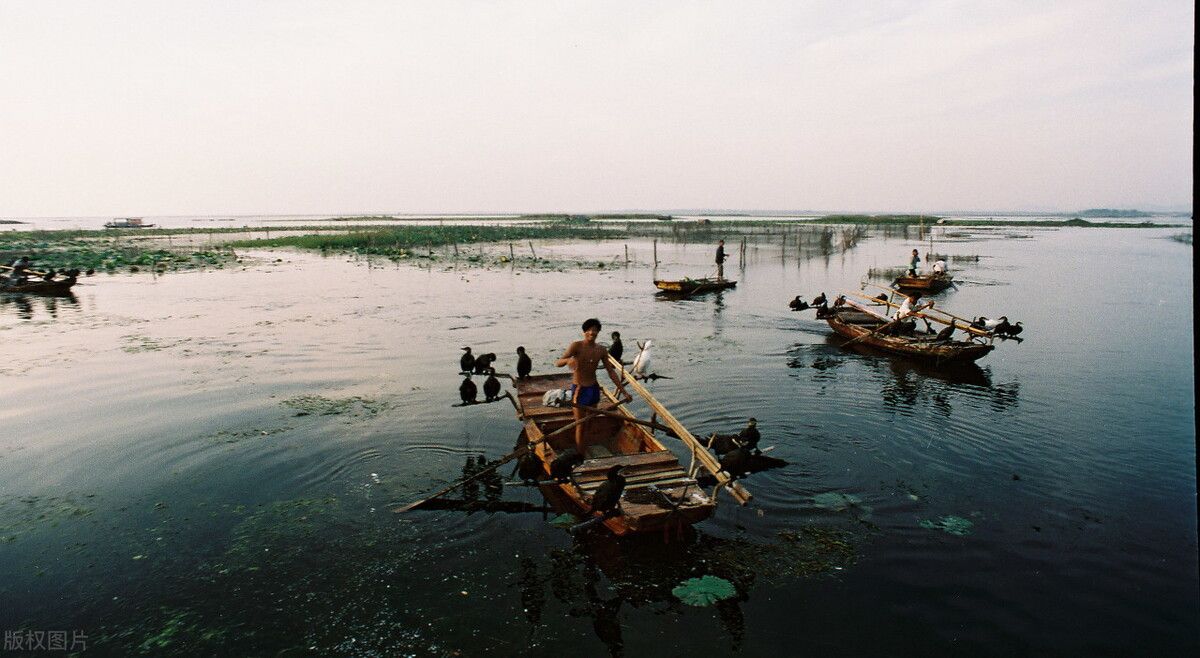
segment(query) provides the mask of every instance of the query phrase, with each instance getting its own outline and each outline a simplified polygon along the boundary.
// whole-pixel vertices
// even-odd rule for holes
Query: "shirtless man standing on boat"
[[[580,407],[597,405],[601,399],[601,391],[596,376],[597,367],[602,363],[616,387],[616,396],[620,398],[626,395],[619,375],[606,358],[608,354],[607,349],[595,342],[601,328],[599,319],[589,318],[582,325],[583,339],[571,343],[555,363],[557,367],[570,366],[573,371],[571,393],[574,415],[576,421],[575,444],[580,457],[586,458],[584,438],[584,410]]]

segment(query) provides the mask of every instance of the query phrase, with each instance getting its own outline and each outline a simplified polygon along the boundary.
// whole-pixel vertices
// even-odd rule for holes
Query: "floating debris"
[[[817,494],[812,497],[814,505],[819,508],[834,512],[841,512],[855,510],[864,515],[868,515],[873,511],[872,507],[863,504],[863,500],[856,495],[839,492],[826,492]]]
[[[549,521],[549,524],[555,527],[567,529],[579,523],[580,519],[574,515],[569,513],[563,513]]]
[[[672,590],[672,594],[685,604],[700,607],[708,606],[719,601],[734,597],[737,593],[735,586],[729,581],[719,577],[708,575],[698,578],[688,579]]]
[[[965,536],[971,534],[973,526],[971,521],[961,517],[951,515],[947,515],[936,521],[928,520],[921,520],[919,524],[922,528],[933,530],[941,530],[949,534],[960,536]]]

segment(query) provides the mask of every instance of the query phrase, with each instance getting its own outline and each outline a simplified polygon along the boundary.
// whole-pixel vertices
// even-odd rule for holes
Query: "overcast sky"
[[[731,2],[397,2],[210,2],[65,2],[0,0],[0,216],[517,211],[595,211],[629,209],[802,209],[862,211],[1071,210],[1095,207],[1191,209],[1193,179],[1194,5],[1188,0],[1097,1]]]

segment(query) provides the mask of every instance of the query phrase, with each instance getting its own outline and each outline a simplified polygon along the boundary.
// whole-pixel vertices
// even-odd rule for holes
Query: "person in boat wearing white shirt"
[[[943,259],[939,259],[933,264],[932,271],[936,274],[941,274],[945,273],[946,269],[946,263]]]

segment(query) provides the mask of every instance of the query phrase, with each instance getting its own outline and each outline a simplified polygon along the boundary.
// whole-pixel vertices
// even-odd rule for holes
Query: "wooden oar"
[[[30,269],[26,269],[24,272],[35,275],[44,277],[47,273]],[[0,269],[10,270],[14,270],[15,268],[8,266],[0,265]]]

